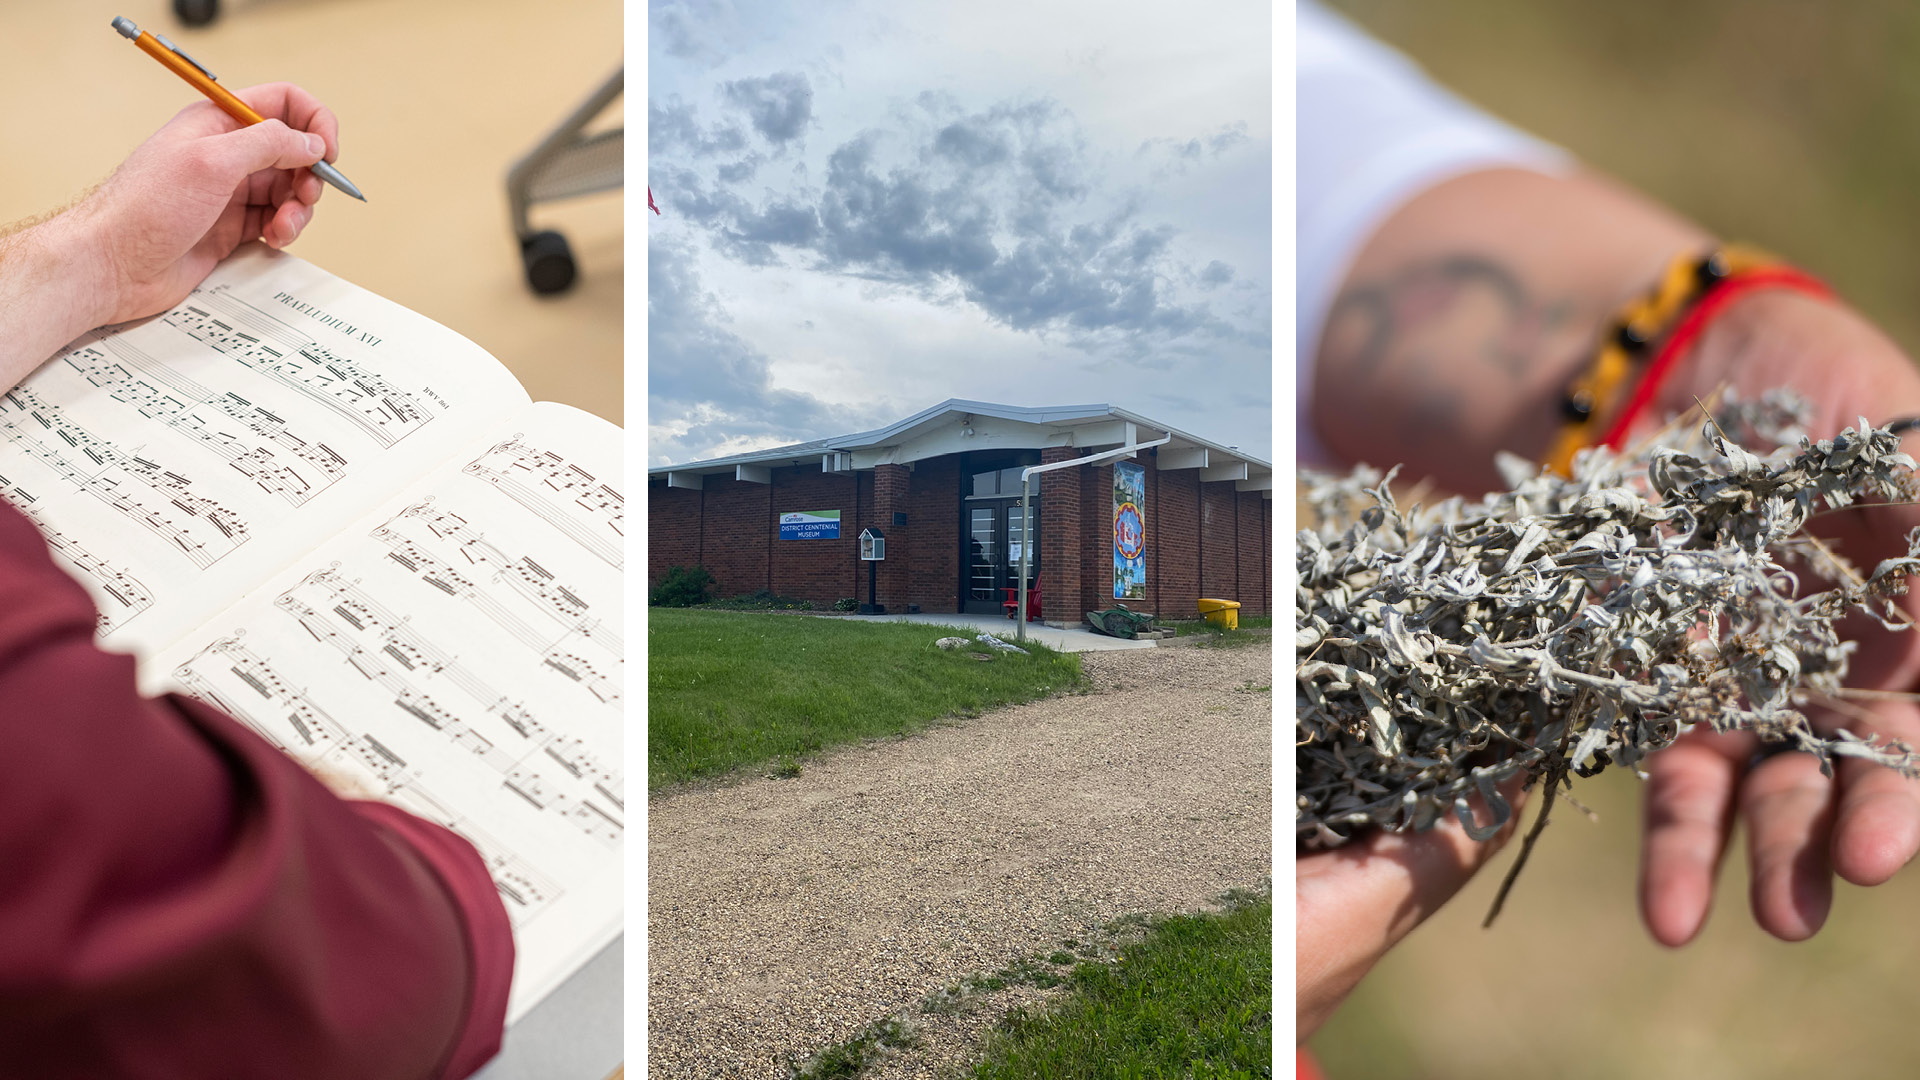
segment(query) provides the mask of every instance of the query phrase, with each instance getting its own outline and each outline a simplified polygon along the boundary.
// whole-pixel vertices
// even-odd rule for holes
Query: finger
[[[1833,899],[1829,845],[1834,819],[1833,782],[1820,773],[1818,760],[1807,753],[1786,753],[1765,760],[1751,770],[1740,790],[1740,812],[1749,827],[1750,901],[1757,924],[1782,940],[1797,941],[1811,937],[1824,923]]]
[[[310,206],[316,204],[325,191],[325,183],[310,170],[303,169],[294,171],[293,195]]]
[[[265,176],[269,178],[268,196],[265,201],[269,205],[277,207],[289,200],[293,194],[295,174],[292,170],[267,170]]]
[[[288,200],[279,207],[263,232],[263,237],[271,247],[283,248],[294,242],[311,218],[312,209],[296,200]]]
[[[285,82],[258,85],[237,91],[236,95],[263,117],[278,119],[292,128],[321,136],[326,146],[324,159],[331,162],[338,157],[338,121],[332,111],[301,87]]]
[[[1735,794],[1745,761],[1752,755],[1755,739],[1745,734],[1700,732],[1685,737],[1649,759],[1640,883],[1641,914],[1652,936],[1664,946],[1679,947],[1698,935],[1710,910],[1715,879],[1730,836]]]
[[[1857,758],[1841,758],[1838,767],[1839,796],[1831,852],[1834,868],[1844,879],[1856,885],[1869,886],[1884,883],[1909,862],[1920,849],[1920,783],[1886,767]],[[1873,702],[1864,723],[1846,724],[1856,734],[1874,734],[1920,748],[1920,708],[1908,701]]]
[[[1302,1039],[1316,1029],[1381,957],[1456,893],[1509,838],[1520,816],[1517,810],[1506,827],[1485,844],[1473,841],[1455,820],[1416,835],[1379,833],[1334,851],[1306,856],[1296,861],[1296,985],[1297,1035]]]
[[[311,165],[320,158],[319,138],[315,135],[293,130],[279,120],[268,120],[262,123],[208,138],[205,153],[198,156],[206,168],[212,170],[216,181],[230,188],[238,188],[244,180],[257,195],[248,201],[256,201],[270,186],[270,179],[264,182],[254,179],[255,174],[267,169],[294,169]]]

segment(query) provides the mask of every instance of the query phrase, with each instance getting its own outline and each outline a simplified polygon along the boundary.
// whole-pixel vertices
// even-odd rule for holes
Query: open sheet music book
[[[467,836],[487,860],[514,927],[517,957],[508,1015],[513,1021],[622,931],[623,749],[623,431],[569,406],[533,402],[497,360],[450,330],[294,258],[252,244],[225,262],[185,302],[161,316],[84,335],[0,400],[0,494],[35,519],[60,560],[96,597],[102,646],[136,654],[145,690],[179,690],[212,703],[304,762],[356,777],[394,803]]]

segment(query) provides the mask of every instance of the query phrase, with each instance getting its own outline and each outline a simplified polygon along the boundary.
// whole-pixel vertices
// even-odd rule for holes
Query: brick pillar
[[[1042,560],[1042,617],[1046,623],[1076,626],[1082,621],[1083,558],[1082,469],[1061,469],[1040,474],[1040,548]],[[1042,465],[1067,460],[1081,456],[1075,448],[1049,447],[1042,450]]]
[[[877,600],[890,613],[906,613],[908,606],[909,527],[894,526],[893,513],[907,511],[910,471],[905,465],[885,464],[874,467],[872,522],[886,539],[886,557],[880,564],[876,578]],[[864,601],[864,572],[860,584]]]

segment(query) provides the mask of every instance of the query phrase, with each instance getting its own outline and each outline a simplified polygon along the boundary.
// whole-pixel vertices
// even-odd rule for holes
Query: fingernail
[[[309,153],[316,155],[323,155],[325,148],[324,140],[320,136],[313,134],[307,134],[307,148]]]

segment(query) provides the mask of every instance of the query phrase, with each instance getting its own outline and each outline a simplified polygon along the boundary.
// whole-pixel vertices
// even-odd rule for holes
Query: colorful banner
[[[840,510],[828,510],[827,511],[789,512],[781,514],[779,520],[779,535],[781,539],[838,539],[840,535]]]
[[[1145,568],[1144,551],[1146,535],[1146,524],[1144,516],[1144,468],[1138,464],[1119,462],[1113,468],[1114,542],[1114,568],[1113,597],[1117,599],[1145,599]]]

